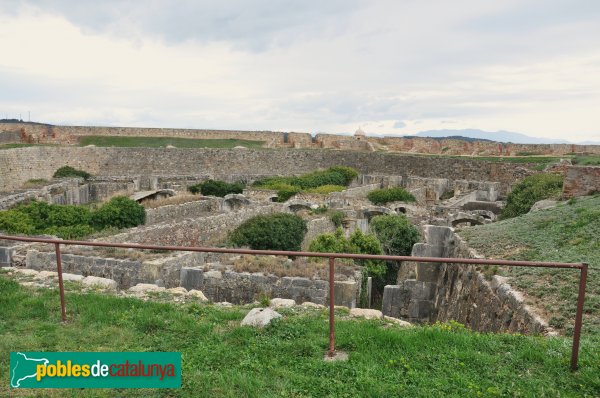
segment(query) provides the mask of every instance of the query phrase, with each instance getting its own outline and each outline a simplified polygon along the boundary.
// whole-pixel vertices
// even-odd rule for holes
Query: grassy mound
[[[249,148],[260,148],[264,146],[264,141],[259,141],[235,139],[198,139],[171,137],[145,137],[123,136],[95,136],[84,136],[80,138],[79,143],[82,146],[93,145],[101,147],[141,147],[152,148],[165,147],[169,145],[179,148],[233,148],[236,146],[243,146]]]
[[[24,288],[0,274],[0,350],[5,353],[12,351],[174,351],[182,353],[182,390],[13,390],[15,397],[20,392],[37,396],[152,397],[176,396],[213,397],[264,396],[269,397],[340,396],[411,396],[415,397],[454,396],[594,396],[600,388],[600,375],[596,367],[600,360],[600,346],[584,339],[579,372],[573,373],[568,369],[569,343],[566,339],[472,333],[455,324],[407,329],[384,327],[382,321],[353,321],[340,319],[344,314],[339,311],[336,332],[338,349],[348,352],[351,358],[346,362],[325,363],[322,359],[327,346],[327,311],[315,310],[299,312],[293,309],[281,310],[283,319],[262,330],[238,326],[248,309],[237,307],[225,309],[210,305],[162,303],[94,294],[67,293],[69,323],[61,325],[58,294],[56,290]],[[0,395],[8,395],[8,354],[0,357]]]
[[[586,296],[583,332],[600,336],[600,259],[598,255],[600,248],[600,196],[565,202],[554,208],[527,214],[495,223],[461,230],[460,235],[466,239],[470,246],[476,249],[486,257],[521,260],[575,262],[588,262],[590,266]],[[572,330],[577,298],[579,273],[573,270],[521,268],[502,269],[501,273],[512,278],[511,284],[525,292],[536,307],[545,312],[552,326],[569,334]]]

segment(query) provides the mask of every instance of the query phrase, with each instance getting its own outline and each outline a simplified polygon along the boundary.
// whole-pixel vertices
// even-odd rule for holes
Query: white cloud
[[[183,1],[177,4],[160,0],[141,6],[139,2],[29,1],[7,1],[0,4],[0,45],[4,56],[0,58],[0,116],[32,112],[33,119],[55,123],[343,132],[353,132],[359,125],[374,134],[403,134],[449,127],[515,131],[532,135],[579,140],[600,139],[600,23],[600,3],[588,1],[542,0],[486,2],[464,0],[417,2],[412,1],[248,2]]]

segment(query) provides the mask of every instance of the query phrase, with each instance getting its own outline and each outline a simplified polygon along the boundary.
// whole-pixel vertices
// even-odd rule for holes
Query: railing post
[[[577,308],[574,328],[571,361],[571,368],[573,371],[578,369],[578,360],[580,340],[583,313],[585,297],[585,293],[587,278],[588,264],[583,262],[580,272],[579,289],[578,293]]]
[[[335,354],[335,342],[334,319],[334,281],[334,258],[330,256],[329,261],[329,323],[329,348],[328,355],[332,358]]]
[[[59,287],[61,307],[62,322],[67,322],[66,313],[66,308],[64,290],[63,278],[62,271],[62,263],[60,247],[60,243],[55,243],[55,248],[57,268]]]

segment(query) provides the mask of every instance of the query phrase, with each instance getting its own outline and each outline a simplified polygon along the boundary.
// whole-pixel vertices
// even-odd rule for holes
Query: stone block
[[[415,300],[411,300],[408,306],[408,313],[409,319],[414,319],[422,321],[428,321],[432,314],[433,304],[431,301]]]
[[[344,306],[350,308],[356,307],[358,292],[357,282],[352,281],[334,281],[334,301],[335,305]]]
[[[12,265],[12,253],[13,249],[9,247],[0,247],[0,267],[8,267]]]
[[[382,309],[383,314],[389,316],[397,318],[409,315],[408,314],[408,305],[410,301],[411,290],[401,285],[389,285],[384,287],[384,292],[383,296]]]
[[[202,289],[204,282],[204,273],[202,269],[196,268],[186,267],[182,267],[180,275],[180,286],[181,286],[189,290],[197,288]]]

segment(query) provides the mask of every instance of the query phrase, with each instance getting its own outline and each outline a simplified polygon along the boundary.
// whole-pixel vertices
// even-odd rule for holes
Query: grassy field
[[[468,241],[470,246],[476,249],[486,257],[522,260],[574,262],[588,262],[589,267],[583,330],[585,334],[600,336],[600,196],[596,196],[563,202],[556,208],[544,210],[491,224],[467,228],[458,233]],[[513,278],[510,283],[526,293],[533,304],[543,311],[552,326],[568,334],[572,331],[578,288],[578,279],[579,275],[578,271],[526,268],[510,268],[499,273]]]
[[[243,146],[249,148],[260,148],[264,145],[263,141],[244,140],[234,139],[194,139],[171,137],[142,137],[120,136],[85,136],[80,138],[79,142],[81,146],[92,145],[103,147],[143,147],[152,148],[165,147],[169,145],[179,148],[232,148],[236,146]]]
[[[579,371],[573,373],[568,369],[570,340],[563,337],[549,338],[502,334],[483,334],[471,332],[455,324],[404,329],[378,321],[339,320],[337,324],[337,348],[350,353],[348,362],[325,363],[322,358],[327,345],[327,312],[322,310],[281,309],[284,318],[262,330],[238,326],[248,308],[222,308],[208,304],[171,304],[95,294],[67,293],[69,323],[61,325],[57,290],[24,288],[4,275],[0,277],[0,395],[25,396],[66,396],[205,397],[388,397],[395,396],[428,397],[512,396],[519,397],[594,397],[600,392],[600,347],[598,340],[584,339]],[[182,353],[182,389],[173,390],[8,390],[8,352],[16,350],[43,351],[177,351]]]
[[[54,144],[39,144],[19,143],[9,143],[5,144],[0,144],[0,150],[3,149],[21,148],[37,146],[57,146]]]

